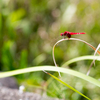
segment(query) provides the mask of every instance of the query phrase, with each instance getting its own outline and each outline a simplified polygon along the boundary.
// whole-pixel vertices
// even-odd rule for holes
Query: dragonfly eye
[[[59,35],[63,36],[65,34],[62,33]]]

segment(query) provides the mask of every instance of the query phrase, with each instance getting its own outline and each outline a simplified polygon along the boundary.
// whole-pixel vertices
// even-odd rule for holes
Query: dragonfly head
[[[64,36],[64,33],[59,34],[62,36]]]

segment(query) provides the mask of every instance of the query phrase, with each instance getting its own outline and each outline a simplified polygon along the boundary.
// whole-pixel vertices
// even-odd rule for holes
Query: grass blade
[[[89,100],[92,100],[86,96],[71,86],[66,83],[55,76],[45,71],[45,73],[46,73],[58,81],[72,90],[76,92],[85,98]]]
[[[0,73],[0,78],[2,78],[16,75],[30,72],[43,71],[43,70],[50,71],[62,72],[63,73],[72,75],[82,79],[91,83],[99,87],[100,87],[100,81],[97,80],[91,77],[79,72],[69,69],[59,67],[49,66],[33,66],[35,67],[26,68],[12,71],[4,72]]]
[[[67,66],[72,63],[83,60],[93,60],[94,59],[94,55],[89,55],[87,56],[83,56],[74,58],[70,60],[69,60],[62,65],[63,67]],[[100,61],[100,56],[95,56],[95,60],[96,60]]]

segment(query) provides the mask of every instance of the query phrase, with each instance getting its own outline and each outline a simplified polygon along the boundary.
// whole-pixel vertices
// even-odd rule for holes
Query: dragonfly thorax
[[[69,32],[65,31],[64,34],[65,37],[66,35],[69,39],[71,36],[71,34]]]
[[[66,32],[59,34],[62,36],[67,36],[69,39],[71,36],[71,34],[69,32],[65,31]]]

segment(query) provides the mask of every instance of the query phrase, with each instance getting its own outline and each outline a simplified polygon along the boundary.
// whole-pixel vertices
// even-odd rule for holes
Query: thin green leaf
[[[85,98],[89,100],[92,100],[86,96],[71,86],[66,83],[55,76],[47,72],[46,73],[48,74],[52,77],[58,81],[72,90],[76,92]]]

